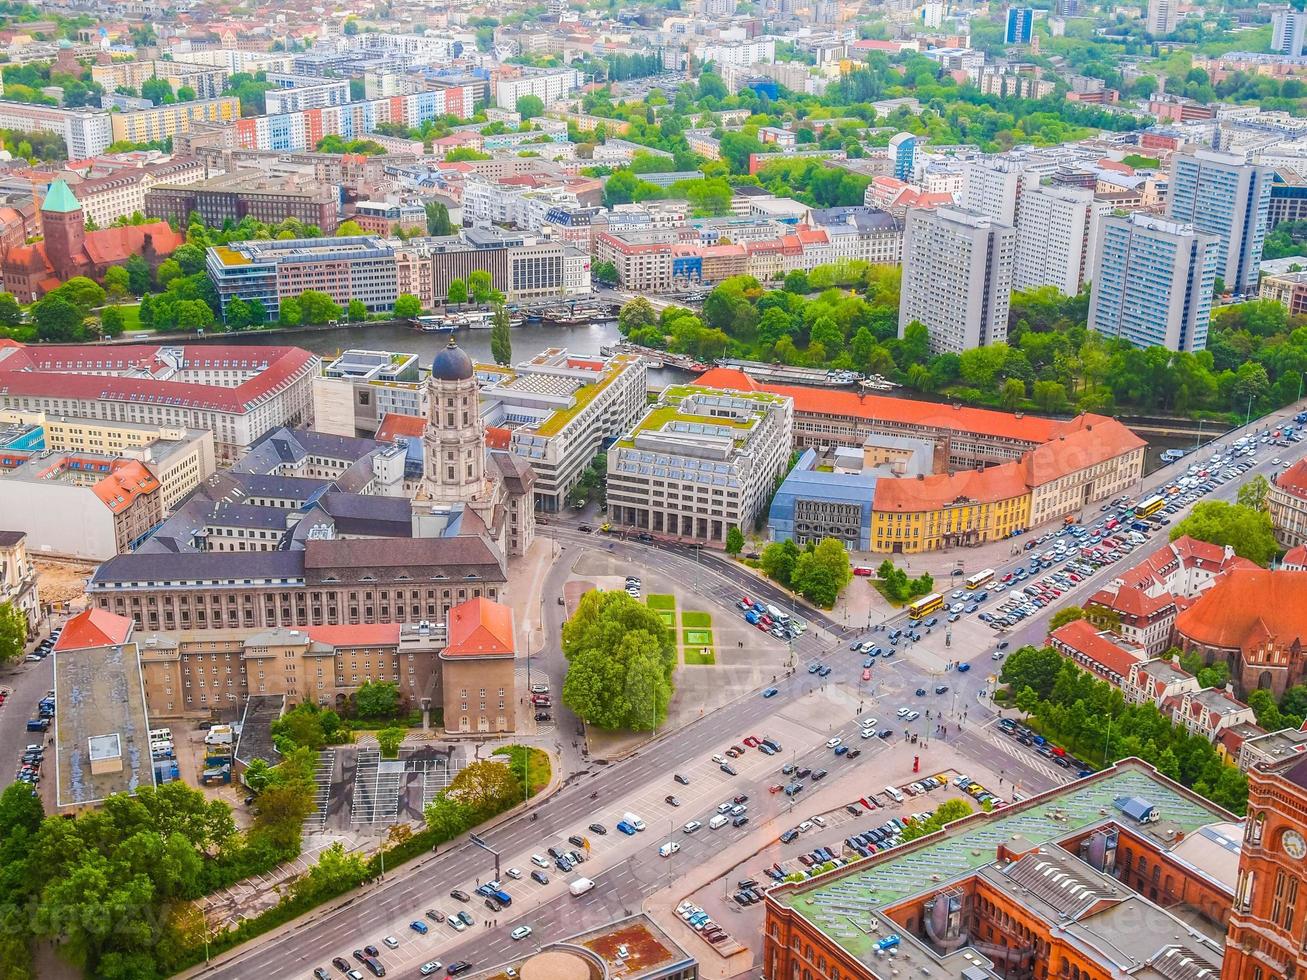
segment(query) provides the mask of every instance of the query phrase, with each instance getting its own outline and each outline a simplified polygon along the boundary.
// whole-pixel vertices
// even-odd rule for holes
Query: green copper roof
[[[47,212],[68,213],[80,210],[81,206],[66,183],[61,178],[51,184],[42,205],[42,210]]]

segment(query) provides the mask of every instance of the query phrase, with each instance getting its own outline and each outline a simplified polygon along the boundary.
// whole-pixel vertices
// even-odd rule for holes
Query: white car
[[[863,728],[859,736],[864,739],[868,739],[874,737],[877,733],[874,727]]]
[[[683,901],[676,907],[676,914],[679,916],[684,914],[689,909],[693,908],[693,904],[687,901]]]
[[[911,709],[905,707],[901,707],[896,713],[897,717],[901,719],[907,717],[910,712],[911,714]]]
[[[692,820],[683,825],[683,832],[687,834],[692,834],[702,827],[702,823],[696,820]]]
[[[447,915],[447,921],[456,931],[460,932],[464,931],[467,927],[465,923],[455,915]]]
[[[515,867],[510,867],[505,870],[505,874],[511,879],[518,880],[522,878],[522,871]]]
[[[393,950],[398,948],[399,942],[394,936],[384,936],[382,941],[384,945]]]
[[[542,869],[548,870],[549,866],[549,862],[545,857],[538,854],[533,854],[530,858],[531,863]]]
[[[842,743],[842,739],[839,735],[828,740],[826,744],[827,747],[832,749],[838,746]]]
[[[1277,466],[1281,465],[1281,459],[1278,457],[1276,457],[1271,460],[1272,464]]]
[[[878,723],[878,719],[874,718],[864,718],[861,722],[861,727],[865,729],[868,728],[875,728]]]
[[[909,722],[917,720],[920,716],[919,712],[914,710],[910,710],[906,716],[904,716],[904,720]]]
[[[726,760],[724,756],[720,754],[716,754],[712,756],[712,762],[719,765],[725,764]]]
[[[429,976],[435,973],[441,968],[442,964],[438,961],[433,960],[422,964],[419,971],[421,976]]]
[[[530,927],[525,925],[514,928],[510,934],[511,938],[516,941],[524,939],[530,935],[532,931]]]
[[[810,820],[806,820],[801,822],[798,826],[799,832],[806,832],[812,829],[813,824]]]
[[[674,841],[668,841],[659,848],[659,855],[663,857],[668,857],[680,851],[680,846],[678,842]]]
[[[818,826],[823,828],[826,826],[826,822],[822,816],[816,815],[810,818],[813,823]]]

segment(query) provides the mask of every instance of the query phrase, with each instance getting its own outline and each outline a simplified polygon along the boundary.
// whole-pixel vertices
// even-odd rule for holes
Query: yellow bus
[[[968,590],[975,590],[989,583],[994,577],[995,573],[993,569],[985,569],[966,578],[965,585]]]
[[[944,607],[944,600],[942,595],[938,593],[932,593],[909,603],[907,608],[909,617],[916,620]]]
[[[1166,503],[1166,499],[1159,495],[1150,497],[1140,502],[1134,509],[1135,517],[1140,519],[1149,517],[1156,513],[1164,507]]]

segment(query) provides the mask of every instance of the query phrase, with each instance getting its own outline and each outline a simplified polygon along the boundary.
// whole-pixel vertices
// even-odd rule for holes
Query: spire
[[[44,201],[41,205],[41,210],[45,212],[62,213],[69,213],[81,210],[80,204],[64,180],[56,179],[50,186]]]

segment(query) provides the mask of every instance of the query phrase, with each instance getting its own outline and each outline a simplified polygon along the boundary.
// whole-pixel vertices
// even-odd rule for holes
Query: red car
[[[739,601],[744,604],[751,608],[754,603],[748,595],[742,595]]]
[[[875,571],[871,568],[866,566],[858,566],[853,569],[853,575],[861,577],[869,577],[873,575]]]
[[[756,747],[761,741],[755,736],[749,736],[743,739],[743,744],[748,747]]]

